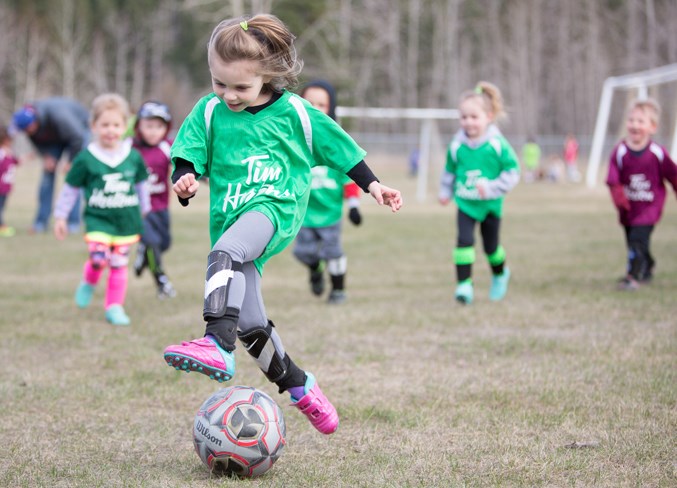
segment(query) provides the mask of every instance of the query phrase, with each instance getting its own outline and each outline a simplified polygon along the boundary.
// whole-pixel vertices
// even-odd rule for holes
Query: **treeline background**
[[[71,96],[87,104],[99,93],[113,90],[127,97],[134,107],[149,98],[167,101],[180,121],[198,97],[210,91],[205,47],[211,30],[222,19],[247,13],[270,12],[282,18],[297,37],[296,46],[305,63],[302,81],[317,77],[329,79],[339,88],[339,103],[352,106],[455,108],[459,93],[485,78],[501,87],[511,115],[503,127],[506,133],[522,137],[541,134],[592,134],[602,84],[605,78],[677,62],[677,0],[212,0],[0,0],[0,114],[5,118],[26,101],[53,95]],[[413,121],[350,121],[356,130],[400,132],[417,130]],[[660,97],[667,111],[677,111],[675,87],[665,86]]]

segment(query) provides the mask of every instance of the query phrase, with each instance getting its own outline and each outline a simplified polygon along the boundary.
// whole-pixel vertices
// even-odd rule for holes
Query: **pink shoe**
[[[227,381],[231,379],[235,373],[235,359],[233,353],[223,350],[210,335],[202,338],[193,340],[189,342],[184,342],[180,345],[172,345],[165,348],[164,357],[168,365],[174,367],[176,370],[188,372],[194,371],[207,375],[212,379],[221,382]]]
[[[297,400],[293,397],[291,406],[297,407],[310,421],[313,426],[319,431],[324,434],[330,434],[336,431],[339,423],[339,419],[336,410],[323,393],[316,381],[314,376],[310,373],[306,372],[307,381],[304,388],[305,394],[303,397]]]

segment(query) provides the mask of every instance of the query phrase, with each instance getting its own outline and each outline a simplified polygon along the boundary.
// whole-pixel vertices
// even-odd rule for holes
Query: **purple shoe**
[[[331,434],[337,430],[339,422],[339,418],[336,410],[323,393],[316,381],[314,376],[310,373],[306,371],[306,383],[304,387],[305,395],[298,400],[292,396],[293,403],[290,405],[299,409],[310,421],[313,426],[320,432],[324,434]]]
[[[165,348],[164,357],[168,365],[174,367],[176,370],[188,372],[194,371],[207,375],[212,379],[221,382],[230,380],[235,375],[235,359],[233,353],[223,350],[210,335],[202,338],[193,340],[189,342],[184,342],[180,345],[172,345]]]

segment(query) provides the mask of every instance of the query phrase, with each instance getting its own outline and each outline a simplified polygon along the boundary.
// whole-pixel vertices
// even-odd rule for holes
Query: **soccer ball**
[[[246,386],[234,386],[218,390],[202,404],[195,417],[193,435],[195,449],[202,462],[215,474],[242,477],[253,477],[266,473],[281,455],[285,446],[286,427],[281,409],[269,395],[255,388]]]

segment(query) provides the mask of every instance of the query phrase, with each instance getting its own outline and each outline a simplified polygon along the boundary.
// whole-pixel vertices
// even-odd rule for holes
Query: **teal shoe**
[[[499,275],[493,275],[492,280],[489,296],[490,300],[495,301],[499,301],[503,299],[507,292],[509,282],[511,273],[508,267],[505,267],[503,273]]]
[[[107,321],[113,325],[118,326],[126,326],[130,325],[130,319],[126,314],[122,305],[112,305],[105,311],[105,317]]]
[[[455,297],[456,301],[462,304],[467,305],[471,304],[473,300],[474,294],[473,286],[472,281],[469,279],[458,284],[455,293]]]
[[[80,308],[86,308],[90,305],[95,289],[94,285],[82,281],[76,290],[75,297],[75,301],[76,305]]]

